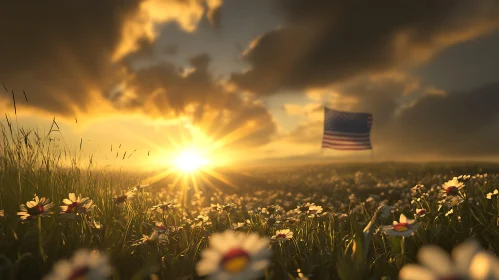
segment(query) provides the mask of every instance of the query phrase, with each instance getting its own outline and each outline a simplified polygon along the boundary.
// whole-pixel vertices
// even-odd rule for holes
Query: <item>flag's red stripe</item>
[[[335,145],[369,145],[372,143],[369,141],[333,141],[326,139],[324,139],[323,142],[324,143]]]
[[[341,147],[329,145],[322,145],[322,148],[329,148],[339,150],[371,150],[372,148],[371,146],[367,147]]]
[[[369,147],[372,145],[370,144],[352,144],[348,143],[342,144],[332,143],[322,142],[323,145],[337,146],[340,147]]]
[[[325,139],[333,141],[352,141],[357,142],[370,141],[370,137],[358,137],[354,138],[350,137],[346,137],[332,136],[324,135],[323,139]]]

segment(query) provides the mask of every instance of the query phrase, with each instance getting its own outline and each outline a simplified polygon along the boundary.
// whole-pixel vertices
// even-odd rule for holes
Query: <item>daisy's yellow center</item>
[[[162,225],[158,226],[156,226],[157,231],[160,232],[164,232],[168,229],[164,226]]]
[[[117,204],[122,203],[124,203],[127,199],[127,195],[123,195],[116,197],[115,203]]]
[[[249,255],[246,251],[239,248],[235,248],[230,250],[223,256],[223,257],[220,264],[222,268],[226,271],[230,273],[239,273],[244,270],[247,266],[250,260],[250,256]]]
[[[280,233],[281,234],[277,234],[276,237],[278,239],[286,239],[286,234]]]
[[[38,205],[35,206],[27,209],[27,213],[31,215],[32,216],[36,216],[43,213],[44,211],[44,210],[43,206],[42,206],[38,204]]]
[[[408,223],[400,223],[394,226],[393,227],[394,230],[398,232],[403,232],[408,230],[409,228],[409,227]]]
[[[456,186],[450,186],[448,187],[447,187],[445,191],[447,195],[456,196],[457,194],[458,196],[459,190]]]
[[[309,206],[302,206],[298,209],[302,212],[307,212],[309,210]]]
[[[69,213],[76,213],[78,212],[78,208],[79,204],[78,202],[73,202],[72,204],[68,205],[66,212]]]

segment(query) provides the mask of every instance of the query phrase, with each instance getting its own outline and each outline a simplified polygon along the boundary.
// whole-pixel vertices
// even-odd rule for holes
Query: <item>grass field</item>
[[[81,279],[85,276],[108,276],[113,279],[198,279],[205,274],[217,279],[397,279],[401,268],[411,263],[421,262],[431,267],[425,270],[413,267],[405,271],[415,279],[427,279],[424,273],[441,274],[436,279],[497,279],[497,261],[493,255],[499,252],[499,200],[497,195],[499,166],[489,164],[342,164],[247,170],[241,174],[227,172],[227,177],[237,188],[220,183],[219,190],[200,184],[201,194],[188,186],[170,186],[168,179],[147,182],[148,174],[136,174],[62,164],[65,151],[54,149],[49,138],[14,130],[12,126],[2,128],[3,138],[0,144],[0,246],[0,279],[71,279]],[[434,244],[448,252],[472,237],[483,251],[470,243],[452,256],[458,258],[456,267],[448,267],[436,249],[417,252],[423,245]],[[83,252],[75,253],[81,247],[101,252],[87,255]],[[402,214],[416,222],[407,221],[394,226]],[[73,263],[59,261],[73,258]],[[36,193],[40,201],[32,202]]]

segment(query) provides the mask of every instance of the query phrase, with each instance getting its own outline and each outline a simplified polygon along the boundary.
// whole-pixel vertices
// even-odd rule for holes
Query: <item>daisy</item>
[[[120,204],[125,202],[129,199],[135,196],[135,192],[134,190],[130,190],[125,193],[126,194],[120,195],[115,197],[115,204]]]
[[[422,265],[410,264],[403,267],[399,274],[399,279],[403,280],[422,279],[434,280],[441,279],[499,279],[499,260],[489,253],[482,250],[476,241],[468,241],[452,249],[451,257],[442,249],[433,245],[428,245],[421,248],[418,253],[417,258]]]
[[[416,211],[416,215],[419,217],[424,217],[426,215],[427,211],[424,209],[418,209],[417,207]]]
[[[20,205],[20,209],[21,211],[16,213],[18,214],[22,220],[24,220],[31,219],[38,216],[46,216],[51,214],[50,208],[51,209],[54,205],[54,204],[50,202],[50,200],[44,197],[43,196],[40,200],[36,194],[33,201],[28,201],[25,206],[25,204]]]
[[[239,222],[237,223],[232,223],[232,228],[235,230],[245,228],[243,227],[247,226],[247,224],[243,222]]]
[[[155,222],[154,230],[158,232],[159,233],[164,233],[168,232],[168,228],[161,222]]]
[[[132,246],[136,246],[143,245],[159,243],[165,243],[166,241],[166,235],[163,233],[159,233],[159,232],[154,230],[151,234],[150,236],[146,235],[142,235],[144,236],[138,241],[134,244],[132,244]]]
[[[285,241],[289,240],[293,237],[293,233],[292,231],[288,229],[283,229],[285,230],[277,230],[275,235],[271,237],[272,240],[277,241]]]
[[[493,192],[489,192],[486,196],[486,198],[490,200],[491,198],[492,200],[492,196],[494,196],[498,194],[499,192],[496,188]]]
[[[173,210],[179,206],[175,204],[171,201],[167,201],[169,202],[164,202],[154,206],[150,209],[154,211],[155,210],[161,213],[161,212],[165,211],[169,211]]]
[[[416,224],[414,220],[407,219],[405,215],[401,214],[399,220],[400,222],[395,221],[394,220],[392,225],[382,227],[385,233],[385,234],[397,236],[412,236],[412,235],[417,228],[417,222]]]
[[[84,279],[103,280],[108,278],[112,273],[112,268],[109,264],[107,256],[96,251],[91,252],[85,249],[81,249],[76,252],[70,260],[63,260],[59,261],[54,265],[51,273],[43,278],[45,280],[61,280]]]
[[[295,279],[300,280],[309,280],[309,278],[302,273],[301,269],[297,269],[298,278]]]
[[[96,232],[102,232],[104,229],[104,227],[99,221],[93,220],[91,224],[90,225],[93,231],[94,230]]]
[[[228,212],[237,205],[233,204],[235,203],[228,203],[220,208],[222,209],[220,210]]]
[[[442,185],[442,189],[441,192],[444,193],[444,196],[456,196],[459,194],[459,190],[463,188],[464,186],[464,184],[463,183],[458,181],[457,177],[452,178],[454,179],[448,181]]]
[[[447,207],[451,207],[456,206],[463,202],[465,200],[461,197],[457,196],[452,196],[454,197],[450,197],[445,200],[444,201],[447,206]]]
[[[319,206],[314,205],[310,206],[307,212],[308,215],[310,216],[317,215],[323,212],[323,210],[322,206]]]
[[[134,187],[132,190],[135,191],[143,190],[144,188],[149,187],[149,184],[145,184],[143,185],[139,185]]]
[[[217,233],[212,235],[209,240],[209,247],[201,252],[201,260],[197,263],[196,268],[197,273],[201,276],[209,275],[208,279],[229,279],[233,280],[256,279],[262,275],[265,268],[269,265],[271,252],[268,248],[269,244],[268,238],[260,238],[259,234],[253,233],[246,235],[229,230],[222,233]]]
[[[82,198],[78,195],[77,197],[74,193],[69,193],[68,199],[63,199],[64,205],[60,206],[61,212],[59,213],[66,217],[71,218],[75,218],[76,216],[83,215],[91,211],[94,206],[92,201],[88,197]]]

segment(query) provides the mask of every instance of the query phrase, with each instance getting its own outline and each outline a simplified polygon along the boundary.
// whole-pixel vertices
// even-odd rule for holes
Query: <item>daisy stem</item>
[[[405,256],[405,236],[402,236],[401,241],[401,255],[404,256]]]
[[[46,262],[46,258],[43,247],[42,231],[41,226],[41,216],[38,216],[37,219],[39,238],[39,251],[41,256],[44,263]]]

